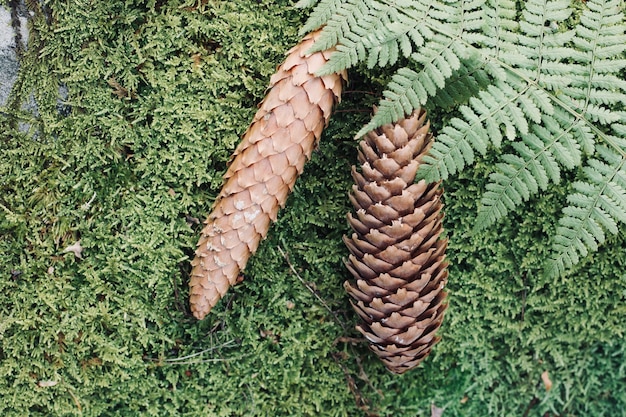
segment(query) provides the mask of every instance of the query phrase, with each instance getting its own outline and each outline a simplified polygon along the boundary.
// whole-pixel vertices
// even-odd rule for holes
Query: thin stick
[[[379,413],[375,410],[372,410],[370,406],[371,401],[366,397],[363,394],[356,383],[356,382],[350,373],[348,368],[341,362],[341,358],[339,353],[333,353],[332,356],[338,366],[340,367],[344,374],[348,387],[354,398],[357,407],[362,411],[363,411],[366,417],[380,417]]]
[[[345,89],[344,94],[363,94],[375,96],[379,96],[379,94],[375,92],[371,91],[363,90],[346,90]]]
[[[335,113],[371,113],[371,109],[367,108],[359,109],[361,108],[350,108],[348,109],[343,109],[335,110]]]
[[[181,357],[170,359],[165,359],[165,362],[172,363],[185,360],[191,358],[202,355],[205,353],[221,348],[230,347],[236,346],[236,344],[231,344],[236,341],[234,339],[226,342],[221,345],[212,347],[201,351],[196,353],[191,354]]]
[[[179,365],[196,364],[211,363],[220,362],[224,362],[241,359],[244,355],[240,355],[236,357],[222,358],[213,358],[200,360],[182,361],[178,362],[174,362],[166,360],[165,359],[164,364],[173,365]]]
[[[362,338],[348,337],[340,336],[342,337],[339,337],[333,341],[333,345],[337,345],[339,343],[347,343],[356,344],[365,343],[367,339]]]
[[[317,293],[314,289],[310,287],[298,273],[290,261],[288,256],[280,246],[277,246],[279,251],[287,263],[291,271],[301,282],[318,300],[331,314],[337,323],[341,326],[344,331],[347,331],[347,329],[343,322],[340,320],[328,305]]]
[[[82,412],[82,407],[77,396],[76,396],[70,388],[67,388],[67,391],[73,400],[79,412]]]

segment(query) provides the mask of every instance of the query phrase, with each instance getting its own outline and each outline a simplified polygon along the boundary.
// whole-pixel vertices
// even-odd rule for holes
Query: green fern
[[[321,73],[335,72],[364,62],[369,68],[396,64],[401,56],[408,59],[409,65],[397,69],[383,94],[378,111],[356,136],[384,124],[398,120],[415,108],[426,105],[436,112],[438,108],[456,108],[456,115],[442,129],[418,176],[431,181],[446,179],[474,163],[477,153],[484,156],[492,149],[502,149],[501,161],[496,164],[480,204],[476,225],[477,230],[488,227],[553,183],[560,182],[562,171],[582,167],[582,178],[572,184],[572,190],[553,239],[553,256],[546,266],[547,275],[561,274],[605,240],[605,232],[617,233],[617,223],[626,221],[626,196],[621,182],[626,151],[623,141],[626,122],[626,82],[624,78],[626,42],[623,3],[619,0],[589,0],[583,4],[567,0],[528,0],[520,11],[516,2],[508,0],[353,0],[343,1],[321,0],[313,11],[304,31],[324,26],[319,50],[336,46],[337,51]],[[311,6],[313,0],[299,2]]]
[[[601,159],[590,159],[584,170],[585,181],[578,181],[573,183],[574,192],[567,197],[570,205],[563,210],[564,216],[560,219],[553,245],[554,256],[547,265],[549,273],[553,275],[559,275],[578,262],[580,257],[588,255],[588,249],[595,251],[605,240],[604,229],[614,234],[618,233],[617,220],[626,224],[626,171],[624,167],[626,159],[623,155],[608,147],[600,145],[597,152]]]

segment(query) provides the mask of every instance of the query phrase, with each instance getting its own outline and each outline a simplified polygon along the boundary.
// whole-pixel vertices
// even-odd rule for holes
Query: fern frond
[[[321,0],[300,0],[295,4],[292,6],[295,8],[308,8],[312,7],[320,1]]]
[[[399,22],[400,16],[397,9],[387,6],[376,0],[347,0],[330,3],[335,7],[330,15],[321,2],[314,10],[315,16],[311,14],[304,28],[312,27],[317,24],[324,25],[322,33],[311,52],[326,50],[332,47],[345,51],[338,54],[342,57],[334,57],[335,61],[345,62],[347,66],[340,69],[343,70],[366,58],[366,54],[359,53],[357,60],[347,60],[344,53],[356,48],[365,51],[364,41],[377,29],[386,22],[387,31],[394,29],[390,22]],[[319,71],[319,75],[331,73],[327,67]],[[327,16],[326,21],[321,21],[321,16]]]
[[[408,66],[397,69],[383,94],[378,111],[357,136],[384,124],[396,121],[424,104],[434,111],[444,108],[454,116],[441,128],[437,140],[418,171],[418,178],[433,182],[455,174],[473,163],[477,153],[484,156],[491,148],[506,150],[492,173],[478,213],[476,229],[490,226],[552,183],[559,183],[562,171],[578,169],[585,162],[584,181],[576,181],[561,223],[554,271],[561,272],[604,240],[603,230],[614,231],[621,215],[622,203],[617,200],[611,206],[600,190],[611,190],[604,179],[618,176],[616,166],[622,167],[626,149],[622,142],[626,132],[626,79],[626,29],[623,0],[586,0],[574,14],[573,0],[528,0],[520,4],[514,0],[346,0],[342,2],[321,0],[312,22],[325,25],[326,43],[319,48],[336,46],[337,52],[322,72],[334,72],[364,61],[369,68],[394,64],[405,56]],[[324,22],[322,4],[336,8]],[[596,200],[585,200],[591,190],[599,196]]]
[[[506,154],[502,157],[505,163],[497,164],[498,171],[490,175],[491,182],[486,186],[487,191],[483,194],[474,229],[481,230],[495,223],[524,201],[526,201],[540,190],[545,190],[550,182],[558,183],[560,179],[560,165],[571,164],[572,157],[563,157],[573,152],[567,148],[572,148],[575,154],[578,150],[570,132],[576,124],[572,123],[570,130],[566,130],[555,136],[545,128],[539,125],[534,125],[531,133],[522,137],[522,142],[516,142],[512,144],[518,155]],[[550,122],[545,115],[548,125],[555,122]]]
[[[582,158],[581,143],[571,134],[576,124],[576,120],[566,112],[557,107],[553,116],[546,116],[542,117],[543,125],[535,127],[535,132],[547,139],[551,137],[559,140],[554,140],[554,154],[557,161],[567,169],[573,169],[581,164]],[[583,143],[582,145],[592,146],[592,144],[587,144]],[[593,136],[585,136],[585,138],[593,138]]]
[[[519,28],[519,24],[517,20],[517,15],[516,4],[514,0],[489,0],[485,13],[485,19],[486,23],[484,27],[485,35],[482,45],[490,50],[493,56],[497,59],[501,59],[502,54],[509,54],[511,59],[522,55],[515,51],[517,42],[517,32]],[[500,78],[499,79],[505,78],[503,74]]]
[[[315,26],[319,27],[323,26],[322,33],[310,52],[316,52],[326,50],[336,46],[338,48],[345,43],[345,39],[350,39],[346,35],[351,33],[351,27],[361,28],[362,23],[366,28],[371,21],[370,14],[376,15],[376,10],[371,6],[376,0],[351,0],[345,1],[321,0],[329,4],[318,3],[303,29],[307,29]],[[330,13],[324,6],[334,8]]]
[[[548,263],[545,269],[546,275],[551,276],[561,275],[589,253],[589,249],[595,251],[605,240],[605,230],[614,234],[618,232],[617,222],[626,223],[626,157],[605,146],[598,146],[598,154],[602,159],[590,159],[584,170],[585,181],[578,181],[573,184],[574,192],[567,197],[569,205],[563,209],[563,216],[560,220],[553,239],[552,250],[554,255]]]
[[[443,89],[447,81],[461,66],[461,60],[470,61],[472,57],[467,56],[463,44],[457,40],[453,40],[437,35],[429,44],[428,48],[424,47],[421,56],[411,55],[414,59],[419,60],[423,67],[422,71],[417,71],[407,68],[402,68],[393,76],[384,93],[385,99],[379,103],[378,112],[373,116],[372,120],[357,133],[355,137],[359,137],[381,125],[398,120],[426,103],[429,97],[435,96],[438,90]]]
[[[581,154],[580,145],[573,133],[585,131],[585,125],[574,119],[566,113],[556,112],[556,116],[563,118],[559,123],[553,116],[542,116],[542,124],[533,124],[531,134],[522,136],[522,142],[516,142],[512,144],[518,155],[506,154],[502,157],[504,164],[497,164],[498,171],[490,175],[491,182],[486,187],[487,191],[483,194],[474,230],[481,230],[491,225],[503,217],[511,210],[541,190],[545,190],[550,180],[557,184],[560,179],[560,166],[571,169],[581,164]],[[585,132],[584,137],[588,137],[590,132]],[[564,129],[563,125],[570,125]]]
[[[621,119],[622,123],[623,124],[616,124],[612,125],[613,130],[615,131],[617,135],[619,135],[623,137],[626,136],[626,124],[623,123],[626,123],[626,113],[622,115]]]
[[[556,162],[570,169],[581,164],[581,147],[588,155],[594,152],[595,139],[588,122],[592,121],[606,124],[619,120],[619,115],[607,109],[593,104],[594,102],[609,103],[614,100],[611,104],[623,101],[622,92],[608,91],[601,92],[591,88],[591,80],[579,83],[588,87],[580,95],[586,100],[583,105],[571,106],[571,109],[584,107],[587,119],[574,119],[566,109],[560,107],[555,110],[552,116],[543,116],[543,126],[533,126],[535,134],[529,137],[522,134],[522,144],[517,143],[513,146],[519,155],[503,155],[504,164],[497,164],[498,171],[490,176],[491,182],[482,198],[475,229],[485,228],[506,215],[511,210],[538,191],[538,186],[543,189],[547,185],[545,172],[547,168],[556,183],[559,177],[559,168]],[[541,84],[542,71],[548,74],[556,74],[568,68],[570,77],[582,76],[590,79],[593,69],[567,65],[556,61],[547,61],[537,66],[536,83]],[[569,31],[566,36],[560,35],[549,42],[552,53],[555,46],[570,38],[573,32]],[[526,143],[530,139],[546,140],[544,147],[536,147],[533,153]],[[545,91],[554,87],[555,82],[545,82],[546,78],[543,74],[543,83]],[[525,113],[536,123],[537,112],[531,105],[532,110]],[[571,83],[571,79],[562,74],[565,81],[559,87],[566,89],[565,85]],[[591,100],[592,94],[596,94],[602,100]],[[557,46],[561,52],[568,51],[561,46]],[[568,12],[562,12],[561,18],[568,16]],[[535,31],[534,35],[541,35],[541,31]],[[524,108],[529,109],[528,103],[524,103]],[[536,49],[538,44],[530,42]],[[553,6],[544,8],[551,11]],[[529,42],[528,36],[524,41]]]
[[[308,18],[306,23],[299,31],[300,36],[304,36],[306,34],[323,26],[337,11],[344,2],[343,0],[301,0],[293,6],[299,8],[306,8],[311,7],[317,3],[317,4]]]
[[[474,34],[484,23],[482,5],[484,0],[464,0],[449,2],[427,2],[415,0],[392,1],[388,0],[348,0],[339,6],[326,21],[323,33],[315,50],[320,50],[335,46],[337,50],[325,67],[319,71],[317,75],[324,75],[351,67],[364,60],[370,68],[394,64],[400,56],[408,57],[418,51],[418,63],[428,48],[441,52],[441,34],[438,39],[433,28],[442,27],[440,20],[444,20],[447,27],[452,28],[454,37],[463,34],[465,43],[475,41]],[[313,17],[307,22],[306,28],[314,27],[320,23],[320,17],[327,13],[322,9]],[[440,63],[437,68],[446,70],[446,65]],[[459,54],[452,55],[458,60]],[[449,34],[443,36],[450,39]],[[431,72],[429,80],[434,76]],[[436,44],[430,46],[430,41]],[[456,49],[461,47],[459,42]],[[451,55],[448,51],[446,58]]]
[[[352,31],[344,31],[336,51],[331,57],[328,63],[319,73],[323,75],[339,71],[345,68],[349,68],[361,61],[366,61],[368,68],[395,64],[400,56],[408,57],[412,53],[411,38],[415,42],[423,42],[419,29],[419,24],[412,21],[407,17],[398,13],[392,8],[383,8],[375,13],[361,14],[359,24],[351,27]],[[334,35],[329,27],[329,40]],[[364,10],[359,10],[360,14]]]
[[[492,144],[496,148],[500,148],[503,137],[513,140],[519,135],[526,135],[529,131],[529,121],[524,112],[528,112],[533,118],[540,117],[535,122],[549,123],[552,119],[548,119],[546,115],[542,117],[538,110],[542,104],[536,100],[537,95],[535,89],[531,88],[519,91],[504,83],[496,83],[469,100],[469,105],[462,105],[459,110],[463,118],[453,118],[448,126],[444,127],[442,134],[434,144],[429,155],[425,157],[418,173],[418,178],[430,181],[444,179],[474,162],[474,149],[484,155],[487,151],[488,145]],[[535,134],[548,137],[548,133],[535,127]],[[445,140],[440,140],[443,135]]]
[[[478,92],[487,88],[491,81],[487,72],[482,68],[475,64],[471,64],[471,61],[462,61],[459,70],[455,71],[451,77],[449,77],[446,83],[446,88],[438,90],[434,96],[430,97],[426,104],[426,108],[437,109],[435,108],[447,109],[460,104],[466,104],[471,97],[475,96]],[[540,113],[537,109],[537,113],[540,118]]]
[[[555,97],[591,123],[609,124],[619,120],[619,116],[610,111],[612,106],[626,103],[626,81],[616,75],[626,67],[626,61],[623,57],[626,50],[626,39],[624,35],[626,28],[619,0],[590,1],[587,8],[581,16],[580,23],[574,30],[575,36],[571,39],[573,47],[566,50],[576,62],[569,62],[563,67],[554,69],[552,73],[567,81],[562,83],[559,91],[555,91]],[[621,55],[622,59],[615,59]]]

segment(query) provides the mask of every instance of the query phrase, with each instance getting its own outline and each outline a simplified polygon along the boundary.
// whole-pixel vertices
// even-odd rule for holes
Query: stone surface
[[[15,26],[12,21],[11,10],[3,6],[0,6],[0,106],[6,105],[11,89],[17,78],[17,74],[19,69],[18,48],[18,42],[23,49],[26,45],[25,44],[28,38],[27,25],[27,15],[24,7],[18,7],[17,13],[19,20],[19,33],[17,37]]]

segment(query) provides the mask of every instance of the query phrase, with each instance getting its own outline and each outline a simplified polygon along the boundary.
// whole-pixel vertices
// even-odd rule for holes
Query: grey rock
[[[11,8],[0,6],[0,113],[2,107],[7,105],[12,90],[18,77],[20,66],[20,57],[28,49],[28,20],[33,16],[33,12],[27,9],[25,1],[13,2]],[[68,96],[68,88],[64,85],[60,85],[58,90],[57,109],[60,115],[66,116],[70,114],[71,108],[66,103]],[[33,93],[21,98],[20,108],[31,112],[35,117],[39,117],[39,109]],[[19,130],[24,131],[29,129],[31,125],[20,122]],[[42,12],[47,15],[47,10],[41,1]]]
[[[15,11],[0,5],[0,106],[6,105],[7,99],[16,80],[19,67],[19,51],[27,49],[28,32],[27,22],[30,15],[24,3],[21,2],[17,4]]]
[[[16,34],[12,22],[10,10],[0,6],[0,106],[5,106],[12,87],[16,80],[19,67],[17,52]],[[19,36],[22,39],[28,38],[27,37]],[[25,24],[20,26],[25,28]]]

